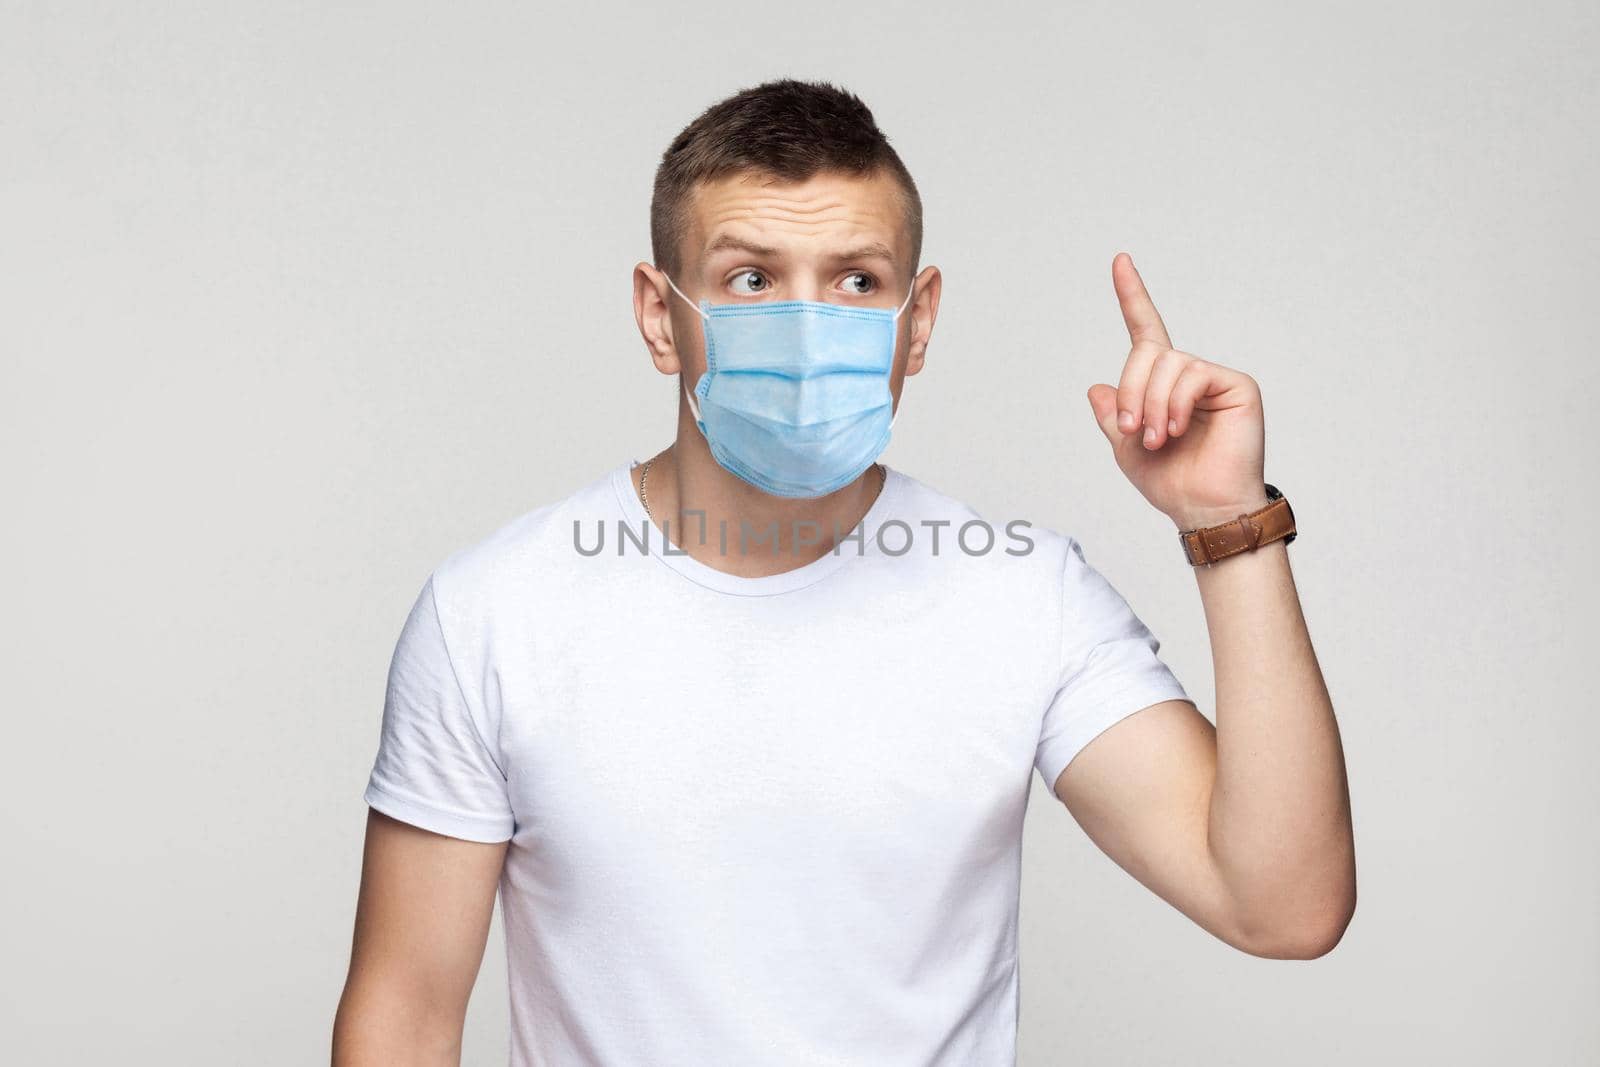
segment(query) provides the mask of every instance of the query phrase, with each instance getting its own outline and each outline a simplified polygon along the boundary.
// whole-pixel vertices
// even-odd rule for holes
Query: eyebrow
[[[780,256],[780,250],[771,247],[759,245],[730,234],[721,234],[712,239],[705,247],[704,253],[707,257],[716,252],[729,249],[743,251],[751,254],[772,257]]]
[[[755,243],[731,234],[719,234],[705,246],[704,253],[706,257],[723,250],[738,250],[750,254],[775,258],[782,254],[780,249]],[[894,258],[892,250],[882,243],[873,241],[831,256],[838,261],[851,260],[880,259],[893,264]]]
[[[846,251],[837,257],[842,260],[857,260],[877,258],[888,262],[893,263],[894,257],[892,250],[880,242],[871,242]]]

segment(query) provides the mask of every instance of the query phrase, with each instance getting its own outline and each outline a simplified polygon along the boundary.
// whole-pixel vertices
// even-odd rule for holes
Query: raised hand
[[[1117,387],[1096,383],[1086,393],[1097,422],[1111,444],[1119,467],[1146,499],[1184,530],[1226,522],[1269,503],[1264,486],[1264,412],[1258,383],[1247,374],[1176,349],[1130,255],[1120,252],[1112,262],[1113,283],[1132,344]]]

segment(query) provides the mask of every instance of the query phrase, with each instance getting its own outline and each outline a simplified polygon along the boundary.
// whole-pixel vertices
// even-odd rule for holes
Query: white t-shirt
[[[1088,742],[1129,713],[1188,694],[1158,655],[1159,642],[1071,538],[1037,527],[993,526],[993,547],[973,511],[894,469],[855,537],[814,562],[773,576],[742,579],[663,548],[630,482],[626,464],[560,502],[532,511],[442,561],[425,584],[398,638],[366,801],[379,811],[435,832],[481,842],[511,841],[499,888],[509,959],[512,1065],[816,1065],[995,1067],[1014,1064],[1019,998],[1017,923],[1021,834],[1033,772],[1049,785]]]

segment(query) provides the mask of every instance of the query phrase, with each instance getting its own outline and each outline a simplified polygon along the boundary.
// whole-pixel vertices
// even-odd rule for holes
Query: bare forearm
[[[346,988],[335,1018],[332,1042],[332,1067],[460,1067],[463,1021],[419,1006],[414,999],[381,989],[351,986]]]
[[[1347,782],[1341,744],[1332,704],[1313,650],[1292,577],[1286,544],[1278,541],[1195,570],[1208,623],[1216,681],[1217,770],[1209,810],[1209,851],[1234,904],[1240,936],[1261,955],[1300,957],[1321,955],[1341,937],[1355,905],[1355,868]]]

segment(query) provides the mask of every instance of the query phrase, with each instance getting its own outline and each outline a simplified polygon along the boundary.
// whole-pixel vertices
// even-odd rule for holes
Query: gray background
[[[1600,1055],[1600,922],[1593,668],[1596,265],[1597,9],[1593,4],[1257,5],[654,5],[3,5],[0,23],[0,439],[5,491],[3,827],[7,844],[0,1007],[10,1063],[310,1063],[322,1061],[348,954],[365,806],[388,658],[412,597],[443,555],[668,440],[675,383],[651,371],[631,315],[629,270],[648,250],[651,173],[670,136],[715,98],[776,75],[834,79],[866,98],[918,180],[928,213],[925,254],[947,283],[925,374],[912,380],[888,461],[981,509],[1071,531],[1163,640],[1162,652],[1210,715],[1212,683],[1202,608],[1171,526],[1121,478],[1083,394],[1117,378],[1127,348],[1108,274],[1116,251],[1132,252],[1179,347],[1254,374],[1267,398],[1268,477],[1287,492],[1304,531],[1289,554],[1347,743],[1358,837],[1361,904],[1343,944],[1318,962],[1259,961],[1214,940],[1102,857],[1036,780],[1025,851],[1022,1064],[1582,1063]],[[504,1062],[506,973],[497,922],[469,1019],[466,1063]]]

